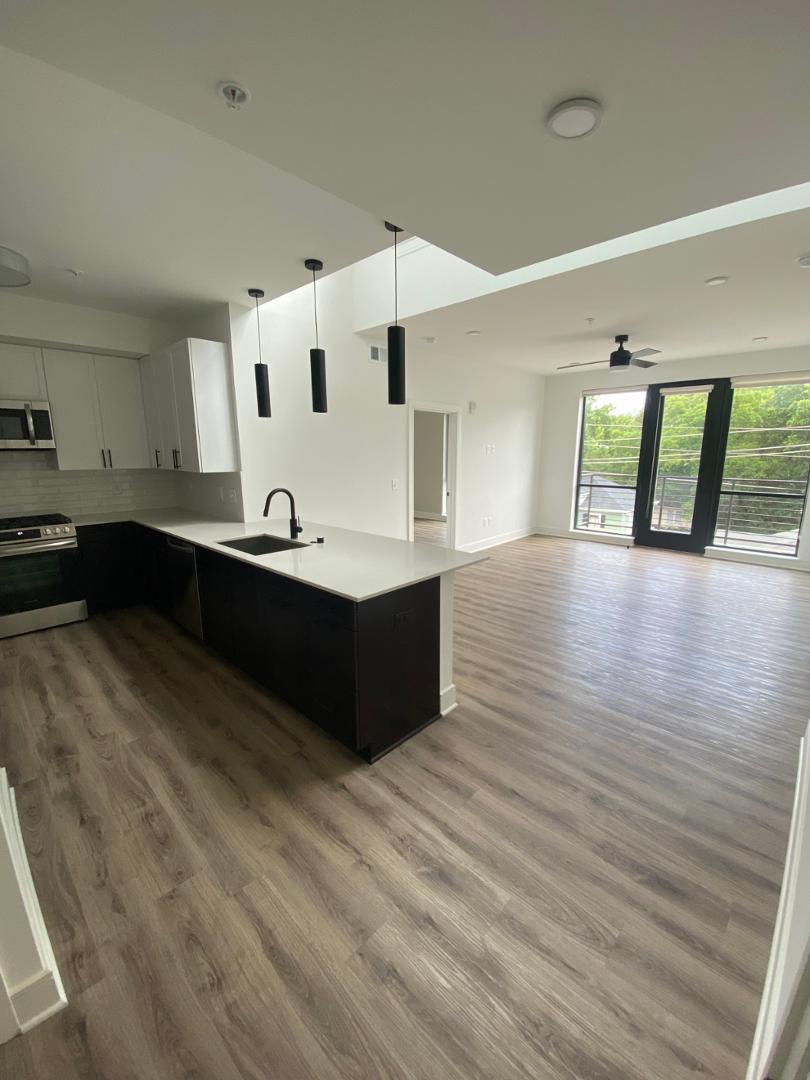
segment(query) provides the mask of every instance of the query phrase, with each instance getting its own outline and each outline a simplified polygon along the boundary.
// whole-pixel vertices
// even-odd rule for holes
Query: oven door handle
[[[32,446],[36,446],[36,437],[31,404],[27,402],[24,405],[29,441]]]
[[[77,548],[78,544],[76,538],[66,538],[61,540],[27,541],[8,543],[0,545],[0,558],[40,553],[51,551],[60,551]]]

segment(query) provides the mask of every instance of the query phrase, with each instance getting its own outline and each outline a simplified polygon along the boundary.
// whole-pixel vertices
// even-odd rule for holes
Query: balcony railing
[[[749,479],[725,477],[722,482],[716,527],[713,542],[715,546],[795,556],[798,548],[798,539],[804,506],[807,485],[805,480]],[[652,520],[658,530],[688,532],[691,528],[692,517],[697,481],[691,478],[659,474]]]
[[[726,477],[722,483],[716,528],[713,542],[715,546],[793,556],[797,554],[799,534],[807,489],[806,480],[770,480]],[[618,474],[582,474],[579,485],[577,507],[577,528],[629,536],[632,532],[636,486],[620,482],[629,478]],[[658,474],[651,522],[660,531],[689,532],[691,528],[697,479],[667,474]]]

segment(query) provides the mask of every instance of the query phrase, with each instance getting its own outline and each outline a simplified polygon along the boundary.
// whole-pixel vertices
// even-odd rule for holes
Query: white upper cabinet
[[[162,432],[158,390],[156,378],[156,357],[152,355],[142,357],[139,363],[141,384],[143,397],[148,450],[151,468],[171,467],[171,461],[166,461]]]
[[[43,353],[48,399],[50,403],[59,469],[63,470],[112,469],[132,469],[148,467],[150,463],[138,362],[134,359],[91,355],[83,353],[45,349]]]
[[[154,444],[150,463],[155,467],[154,447],[158,449],[158,459],[162,466],[188,472],[234,472],[240,468],[230,369],[230,352],[225,344],[199,339],[185,339],[142,360],[141,373],[148,415],[157,419],[148,421]],[[155,399],[154,407],[149,405],[150,385]]]
[[[191,342],[187,340],[170,347],[170,353],[178,436],[177,451],[177,467],[185,471],[202,472],[200,457],[201,443],[197,420],[197,405],[192,364],[192,351]]]
[[[42,351],[39,347],[0,343],[0,398],[5,400],[38,401],[47,400],[47,391],[43,366]]]
[[[150,466],[138,361],[134,359],[102,356],[93,357],[103,435],[103,444],[107,452],[107,462],[109,468],[133,469],[146,468]]]
[[[43,351],[46,378],[59,468],[81,470],[99,469],[107,467],[96,389],[93,356],[82,353],[47,349]]]

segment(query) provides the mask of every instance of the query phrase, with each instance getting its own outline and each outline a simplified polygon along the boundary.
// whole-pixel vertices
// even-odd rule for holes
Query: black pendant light
[[[269,385],[269,372],[268,365],[262,362],[262,352],[259,310],[259,300],[265,296],[264,290],[256,288],[248,289],[248,295],[255,300],[259,358],[259,362],[254,365],[258,416],[262,418],[269,418],[271,414],[270,392]]]
[[[394,234],[394,274],[395,318],[394,325],[389,326],[387,330],[388,350],[388,398],[389,404],[402,405],[406,403],[405,340],[405,328],[398,325],[398,288],[397,265],[397,234],[404,230],[386,220],[385,225],[386,229]]]
[[[315,348],[310,349],[310,356],[312,407],[314,413],[327,413],[327,397],[325,363],[325,350],[319,347],[317,308],[316,273],[322,271],[323,263],[320,259],[305,259],[305,267],[313,273],[313,294],[315,337]]]

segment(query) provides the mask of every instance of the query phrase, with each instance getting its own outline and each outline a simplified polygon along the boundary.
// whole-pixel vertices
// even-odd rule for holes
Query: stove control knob
[[[44,530],[44,534],[47,535],[51,535],[52,530],[49,528],[45,528]]]

